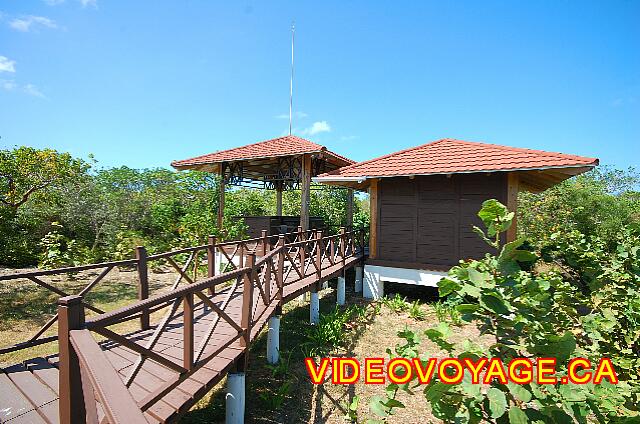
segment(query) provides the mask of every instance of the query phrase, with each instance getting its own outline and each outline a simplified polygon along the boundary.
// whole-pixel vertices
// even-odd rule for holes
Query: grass
[[[317,354],[355,357],[362,361],[366,357],[386,357],[386,348],[393,348],[402,341],[397,335],[398,331],[408,327],[420,333],[436,324],[441,319],[452,320],[450,305],[433,302],[427,303],[411,298],[411,291],[391,296],[379,302],[368,303],[358,295],[347,293],[347,306],[335,309],[335,290],[322,290],[320,306],[324,324],[312,327],[309,323],[309,303],[290,302],[285,306],[281,322],[281,361],[274,366],[266,363],[266,330],[261,334],[250,350],[247,378],[246,418],[248,423],[345,423],[356,417],[362,423],[368,418],[375,419],[368,406],[372,397],[383,394],[384,386],[358,384],[351,386],[335,386],[329,383],[316,387],[310,383],[303,361],[310,348],[315,348]],[[0,344],[4,346],[26,339],[55,313],[57,297],[27,281],[0,284]],[[136,298],[136,272],[115,270],[86,297],[92,304],[105,310],[112,310],[127,304]],[[225,380],[198,402],[183,418],[184,423],[210,423],[225,422]],[[437,422],[430,413],[422,395],[418,393],[414,396],[399,399],[408,407],[397,412],[393,422]],[[5,365],[33,357],[54,353],[57,347],[55,342],[0,357],[0,362]],[[72,279],[64,278],[46,280],[71,293],[77,292],[95,277],[96,273],[90,275],[80,274]],[[175,280],[175,273],[153,273],[151,279],[153,293],[163,290]],[[425,355],[444,355],[424,336],[419,349]],[[482,339],[473,326],[460,326],[454,336],[463,339],[469,336]],[[119,332],[137,329],[137,321],[122,324]],[[55,334],[55,327],[48,333]]]
[[[309,325],[309,302],[301,304],[294,300],[285,306],[280,328],[281,362],[277,365],[267,365],[266,360],[266,331],[259,337],[251,348],[249,365],[247,372],[246,423],[351,423],[356,416],[359,423],[377,417],[368,410],[371,398],[384,394],[384,386],[358,384],[350,386],[336,386],[329,383],[317,387],[311,384],[304,365],[305,350],[315,345],[321,355],[355,357],[361,361],[366,357],[387,357],[385,350],[405,341],[397,336],[397,332],[407,327],[421,334],[438,323],[434,302],[423,303],[421,299],[391,295],[389,299],[370,304],[354,293],[347,293],[347,305],[336,310],[334,290],[323,290],[320,294],[322,322],[326,323],[323,329]],[[188,412],[181,422],[190,423],[224,423],[225,381],[223,381]],[[417,392],[414,396],[400,395],[407,408],[398,411],[392,422],[420,423],[439,422],[431,413],[421,392]],[[422,337],[419,347],[421,354],[445,357],[446,353],[442,351],[426,337]],[[455,340],[470,337],[483,341],[474,326],[461,326],[456,329]]]
[[[28,340],[33,335],[52,317],[57,313],[57,305],[58,295],[28,280],[21,279],[0,282],[0,346],[4,347]],[[114,310],[131,303],[137,299],[137,274],[131,271],[114,269],[95,287],[85,297],[87,302],[104,311]],[[101,270],[83,272],[73,276],[63,275],[39,278],[68,294],[76,294],[93,280]],[[0,366],[5,366],[35,357],[51,355],[57,352],[57,343],[53,342],[6,354],[0,356]],[[155,294],[167,288],[176,279],[176,273],[150,273],[150,294]],[[138,329],[138,321],[130,321],[113,327],[118,333],[124,333]],[[42,336],[57,335],[57,326],[56,323]],[[87,318],[96,314],[87,309]]]

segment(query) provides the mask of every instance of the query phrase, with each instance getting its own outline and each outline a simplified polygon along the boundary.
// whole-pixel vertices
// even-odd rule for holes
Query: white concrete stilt
[[[315,325],[319,323],[319,294],[316,292],[311,292],[310,309],[310,323]]]
[[[226,424],[244,424],[245,404],[245,373],[229,373],[227,377],[226,411]]]
[[[384,296],[384,282],[380,280],[380,274],[369,270],[365,267],[364,272],[363,293],[363,297],[369,299],[378,300]]]
[[[345,304],[345,299],[346,295],[345,290],[346,290],[345,279],[344,277],[338,277],[337,290],[337,305],[341,306]]]
[[[280,320],[279,316],[274,316],[269,319],[268,325],[267,344],[267,362],[271,364],[276,364],[279,359],[279,342]]]
[[[359,266],[355,267],[355,292],[358,293],[362,292],[363,288],[363,268],[364,267]]]

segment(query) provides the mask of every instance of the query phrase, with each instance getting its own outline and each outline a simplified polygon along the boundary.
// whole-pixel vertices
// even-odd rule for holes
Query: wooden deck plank
[[[28,412],[11,419],[8,423],[13,424],[48,424],[40,414],[36,410],[32,410]]]
[[[40,357],[25,361],[25,364],[35,377],[45,384],[57,395],[58,393],[58,369],[52,365],[45,359]]]
[[[41,423],[47,421],[58,424],[58,382],[57,355],[44,358],[34,358],[21,365],[11,367],[0,374],[0,422],[6,421],[10,417],[12,423],[25,422]],[[149,422],[173,422],[222,379],[244,352],[239,340],[235,340],[166,394],[144,413]],[[196,296],[194,307],[194,345],[196,349],[208,333],[212,324],[219,321],[203,353],[205,357],[237,335],[237,331]],[[177,379],[178,373],[147,358],[128,390],[138,404],[154,393],[165,383]],[[181,365],[183,358],[183,315],[179,311],[170,321],[155,344],[154,351]],[[139,357],[136,352],[115,342],[106,340],[99,345],[124,382]],[[265,305],[259,289],[254,287],[252,311],[254,322],[252,326],[251,341],[258,336],[277,307],[275,303]],[[284,302],[308,290],[310,286],[320,281],[314,273],[301,279],[296,272],[292,271],[286,281],[283,291]],[[343,265],[340,261],[333,265],[326,258],[323,263],[322,281],[326,281],[354,265],[360,258],[351,256]],[[224,311],[235,322],[241,322],[243,302],[241,284],[236,289]],[[153,336],[157,326],[153,325],[147,330],[138,330],[125,335],[130,340],[145,347]],[[222,307],[231,288],[227,287],[210,298],[218,307]],[[270,293],[275,293],[277,287],[273,279]],[[312,265],[304,268],[309,272],[314,269]],[[103,409],[98,403],[99,413]]]
[[[7,376],[19,390],[29,398],[29,400],[36,408],[53,401],[57,399],[57,395],[45,384],[39,380],[24,366],[20,364],[6,368],[4,371]]]
[[[0,422],[4,422],[17,417],[35,409],[35,407],[13,383],[4,372],[0,372],[0,387],[3,387],[0,391]]]

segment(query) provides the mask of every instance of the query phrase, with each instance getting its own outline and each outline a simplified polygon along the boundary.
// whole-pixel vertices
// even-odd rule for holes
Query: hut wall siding
[[[473,226],[483,226],[477,215],[483,201],[493,197],[506,204],[507,198],[507,173],[482,174],[460,174],[449,177],[443,175],[431,176],[419,176],[412,179],[404,177],[379,180],[378,260],[385,261],[446,266],[454,265],[462,258],[480,258],[490,249],[473,231]]]

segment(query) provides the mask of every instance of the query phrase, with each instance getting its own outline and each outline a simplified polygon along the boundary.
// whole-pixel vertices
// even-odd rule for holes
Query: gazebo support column
[[[362,292],[363,282],[363,266],[361,265],[355,267],[355,285],[354,290],[357,294]]]
[[[506,241],[509,242],[514,241],[517,237],[517,199],[519,188],[519,175],[513,172],[508,172],[508,188],[507,207],[510,211],[515,213],[512,223],[511,227],[507,231],[506,237]]]
[[[224,170],[225,166],[224,163],[220,165],[220,169],[219,176],[220,176],[219,183],[220,187],[218,207],[217,225],[219,230],[222,230],[223,226],[224,207],[225,201],[225,183]]]
[[[276,215],[278,216],[282,216],[282,201],[283,191],[282,182],[279,182],[276,187]]]
[[[347,228],[352,229],[353,225],[353,224],[354,190],[352,189],[348,189],[347,199],[346,212],[346,224]]]
[[[310,185],[311,183],[311,156],[306,154],[302,156],[301,188],[301,200],[300,221],[301,231],[306,232],[309,228]]]

